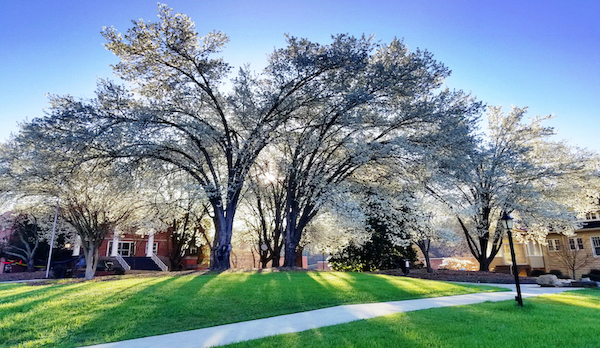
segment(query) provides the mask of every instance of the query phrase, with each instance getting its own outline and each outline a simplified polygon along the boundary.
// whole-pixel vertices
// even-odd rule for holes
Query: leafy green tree
[[[392,269],[396,269],[404,267],[404,260],[408,259],[413,264],[417,258],[416,251],[409,245],[400,245],[396,244],[395,238],[408,239],[408,234],[402,231],[391,231],[384,221],[374,218],[369,218],[368,223],[368,230],[371,234],[370,239],[362,245],[352,242],[347,246],[332,256],[329,261],[333,269],[344,271],[368,271]]]

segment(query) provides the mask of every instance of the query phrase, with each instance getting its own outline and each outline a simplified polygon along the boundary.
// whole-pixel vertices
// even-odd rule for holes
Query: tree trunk
[[[303,267],[303,261],[302,263],[303,257],[303,247],[301,246],[297,246],[296,253],[295,266],[301,268]]]
[[[231,244],[223,244],[219,246],[214,250],[214,264],[210,268],[215,271],[223,271],[231,268],[230,260],[231,250]]]
[[[91,245],[85,250],[84,255],[86,262],[85,278],[86,280],[90,280],[94,278],[95,271],[97,264],[97,260],[94,260],[94,256],[95,254],[94,250],[95,248]]]
[[[433,273],[433,270],[431,266],[429,252],[430,242],[429,238],[424,240],[418,240],[416,243],[419,248],[423,254],[425,259],[427,273]]]
[[[489,272],[489,265],[490,263],[487,257],[483,254],[477,258],[479,263],[480,263],[479,271]]]
[[[283,267],[293,267],[295,266],[296,258],[296,248],[294,244],[290,242],[286,242],[285,249],[284,262]]]
[[[281,249],[279,246],[277,246],[273,249],[272,256],[272,266],[273,268],[278,267],[280,267]]]
[[[220,272],[231,268],[230,260],[231,250],[232,248],[231,243],[233,219],[233,213],[228,214],[217,204],[213,204],[213,209],[215,212],[213,219],[215,226],[215,236],[213,244],[213,248],[211,248],[211,260],[210,269],[214,271]]]
[[[31,256],[27,258],[26,262],[27,266],[27,272],[33,272],[35,271],[34,264],[34,257],[32,254]]]

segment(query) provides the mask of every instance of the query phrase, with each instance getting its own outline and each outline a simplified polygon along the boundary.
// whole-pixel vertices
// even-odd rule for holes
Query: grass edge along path
[[[304,347],[308,348],[327,347],[409,347],[413,348],[436,347],[452,348],[477,347],[600,347],[600,340],[597,331],[600,320],[600,289],[586,289],[524,299],[524,308],[519,308],[514,300],[491,302],[462,306],[439,308],[401,313],[295,333],[275,336],[229,345],[228,348],[260,347]]]
[[[0,284],[0,346],[45,347],[73,347],[169,333],[347,304],[378,302],[433,297],[502,290],[497,288],[471,286],[409,278],[359,273],[317,272],[278,272],[270,273],[248,272],[228,272],[217,275],[190,276],[168,276],[78,283],[35,286],[23,284]]]

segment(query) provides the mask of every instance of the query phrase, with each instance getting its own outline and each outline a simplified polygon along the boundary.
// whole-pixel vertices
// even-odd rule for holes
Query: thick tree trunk
[[[296,263],[296,245],[292,242],[286,242],[285,249],[284,262],[283,267],[294,267]]]
[[[232,248],[231,243],[233,219],[233,214],[229,215],[226,215],[224,210],[218,210],[218,207],[215,211],[215,216],[213,220],[215,224],[215,238],[211,252],[211,263],[210,268],[211,270],[220,272],[231,268],[230,260],[231,250]]]
[[[94,257],[96,253],[93,246],[90,246],[85,250],[84,255],[86,261],[85,280],[89,280],[93,279],[97,265],[97,256],[96,258]]]
[[[295,212],[291,212],[288,216],[288,221],[285,232],[285,239],[284,237],[285,249],[284,262],[283,267],[294,267],[297,265],[296,258],[297,251],[300,239],[298,236],[300,235],[296,225],[296,218],[298,214]]]
[[[477,258],[479,263],[480,263],[479,271],[482,271],[489,272],[489,266],[490,262],[489,262],[487,257],[483,254]]]
[[[214,251],[214,256],[212,259],[214,260],[214,264],[211,265],[211,270],[218,271],[223,271],[231,268],[230,260],[231,250],[231,243],[227,244],[223,244],[218,246]]]

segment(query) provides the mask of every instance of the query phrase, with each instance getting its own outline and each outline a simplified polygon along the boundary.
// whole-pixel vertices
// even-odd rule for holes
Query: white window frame
[[[119,241],[117,247],[117,254],[123,257],[131,257],[135,256],[135,242],[133,241]],[[108,243],[107,250],[107,256],[110,256],[111,254],[112,249],[113,245],[113,241],[109,241]],[[122,254],[125,249],[130,255],[126,256]],[[129,244],[129,248],[124,248],[123,246],[125,243]]]
[[[152,252],[155,254],[159,253],[158,252],[158,242],[153,242],[153,248]],[[146,248],[145,252],[147,252],[148,244],[147,242],[146,244]]]
[[[560,251],[562,246],[560,240],[561,239],[548,239],[547,242],[548,242],[547,249],[549,252],[553,252]]]
[[[574,251],[579,250],[584,250],[583,239],[578,237],[568,238],[569,248],[569,249]]]
[[[592,249],[595,258],[596,257],[600,257],[600,236],[591,236],[590,238]]]
[[[530,256],[541,256],[543,255],[542,250],[540,246],[541,245],[536,242],[532,241],[529,241],[528,246],[529,257]]]

